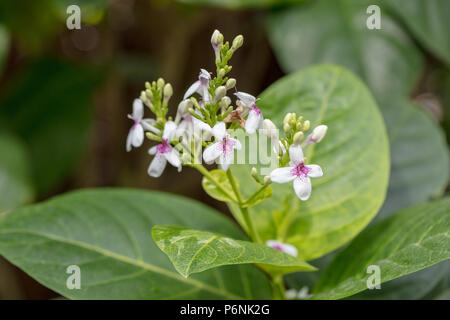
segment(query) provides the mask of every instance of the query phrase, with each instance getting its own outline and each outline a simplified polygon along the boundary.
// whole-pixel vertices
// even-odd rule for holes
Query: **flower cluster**
[[[142,145],[145,137],[157,143],[149,149],[149,155],[155,155],[148,168],[148,175],[159,178],[168,162],[180,171],[183,165],[192,165],[203,148],[202,157],[207,164],[218,163],[225,172],[234,161],[234,151],[242,148],[240,141],[231,137],[228,130],[242,128],[248,134],[254,134],[258,131],[269,137],[279,158],[279,167],[271,172],[270,176],[266,176],[263,183],[253,170],[251,175],[261,184],[293,182],[295,192],[301,200],[307,200],[311,193],[311,178],[322,176],[322,169],[317,165],[304,163],[303,149],[311,144],[320,142],[325,135],[327,127],[323,125],[317,126],[308,137],[304,139],[305,132],[309,130],[310,122],[289,112],[284,119],[283,126],[285,137],[281,139],[278,130],[271,120],[263,118],[262,112],[257,105],[257,99],[250,94],[236,90],[236,80],[227,76],[232,67],[228,63],[232,56],[243,43],[243,35],[237,35],[230,45],[219,31],[215,30],[211,38],[211,43],[215,56],[216,76],[202,68],[197,79],[186,91],[174,119],[168,115],[168,103],[173,93],[172,86],[161,79],[145,84],[146,89],[141,92],[140,98],[134,101],[132,114],[128,116],[133,122],[126,143],[127,152]],[[154,114],[155,118],[144,118],[144,104]],[[228,92],[234,88],[236,100],[233,104]]]

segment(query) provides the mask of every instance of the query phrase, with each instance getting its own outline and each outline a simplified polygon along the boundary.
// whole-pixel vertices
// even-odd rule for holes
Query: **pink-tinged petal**
[[[160,177],[166,166],[167,162],[165,155],[157,154],[153,159],[149,166],[148,170],[148,174],[152,177],[156,177],[154,178]]]
[[[247,133],[252,134],[256,132],[256,130],[260,128],[262,124],[263,118],[261,114],[262,113],[257,113],[256,111],[252,110],[249,113],[248,117],[245,124],[245,129]]]
[[[221,165],[222,170],[226,172],[231,164],[233,164],[234,160],[234,152],[232,148],[231,151],[225,152],[220,155],[218,163]]]
[[[292,164],[296,165],[303,162],[304,160],[303,152],[301,146],[299,145],[291,145],[289,148],[289,153],[291,165]]]
[[[217,142],[209,146],[204,150],[203,154],[203,158],[205,162],[209,164],[216,160],[223,153],[222,148],[222,144],[221,142]]]
[[[196,92],[197,92],[200,87],[201,83],[200,80],[198,80],[192,84],[187,90],[184,95],[183,99],[186,99]]]
[[[140,121],[143,117],[144,111],[144,107],[142,101],[139,99],[135,99],[133,102],[133,111],[132,116],[133,120],[138,121]]]
[[[256,102],[256,98],[253,96],[247,93],[241,92],[235,92],[237,93],[233,93],[238,97],[238,99],[242,101],[242,102],[245,106],[250,107]]]
[[[298,251],[296,247],[292,245],[284,243],[274,240],[268,240],[266,243],[266,245],[276,250],[278,250],[291,255],[295,257],[297,257],[298,253]]]
[[[233,144],[233,148],[237,150],[241,150],[242,146],[239,140],[231,138],[228,138],[229,141]]]
[[[145,131],[149,131],[155,133],[155,134],[159,134],[160,132],[160,130],[153,126],[157,122],[153,119],[148,118],[141,120],[141,122],[140,122],[143,127]]]
[[[199,94],[201,95],[204,102],[209,102],[211,100],[211,96],[208,91],[208,85],[201,85]]]
[[[157,152],[157,145],[156,145],[152,147],[148,150],[148,154],[153,155],[155,155]]]
[[[203,78],[207,80],[210,80],[211,79],[211,75],[210,74],[207,70],[203,69],[200,69],[201,71],[199,75],[199,78]]]
[[[294,181],[293,184],[296,195],[303,201],[307,200],[310,196],[311,192],[311,180],[307,177],[301,178],[297,177]]]
[[[212,132],[215,138],[219,141],[223,139],[226,135],[226,127],[224,122],[219,122],[212,128]]]
[[[167,121],[164,127],[163,135],[162,138],[169,141],[172,140],[177,128],[177,125],[172,121]]]
[[[309,169],[308,174],[308,176],[313,178],[322,177],[323,175],[323,173],[321,167],[318,165],[312,164],[310,165],[304,165]]]
[[[274,170],[270,173],[270,177],[272,181],[272,182],[279,183],[286,183],[291,181],[295,179],[297,177],[296,176],[292,174],[292,167],[284,167],[282,168],[278,168]]]
[[[133,126],[132,130],[130,130],[130,134],[132,135],[131,140],[131,144],[136,148],[141,146],[144,140],[144,132],[143,128],[141,124],[137,124]]]
[[[164,155],[169,163],[173,166],[178,168],[181,166],[181,162],[178,151],[177,150],[172,148],[172,150],[171,151],[164,154]]]

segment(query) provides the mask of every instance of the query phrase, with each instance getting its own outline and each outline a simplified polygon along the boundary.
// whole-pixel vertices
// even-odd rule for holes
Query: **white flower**
[[[271,180],[276,183],[285,183],[293,181],[294,191],[301,200],[307,200],[311,193],[311,182],[310,178],[321,177],[323,174],[322,169],[317,165],[312,164],[310,165],[305,165],[302,148],[298,145],[291,145],[289,149],[290,163],[289,167],[278,168],[272,171],[270,175]]]
[[[273,146],[273,149],[275,153],[279,153],[281,143],[279,140],[279,132],[277,128],[274,123],[270,120],[265,118],[262,124],[262,129],[260,132],[270,138]]]
[[[249,108],[249,113],[245,125],[245,129],[249,134],[253,134],[258,129],[262,126],[263,121],[263,117],[261,112],[259,108],[257,107],[256,102],[256,98],[249,94],[242,92],[236,92],[235,94],[245,107]]]
[[[297,248],[294,246],[289,244],[278,242],[280,241],[274,240],[267,240],[266,243],[266,245],[272,248],[283,252],[291,255],[295,257],[297,257],[298,253]]]
[[[187,90],[183,98],[184,99],[185,99],[191,96],[192,94],[197,93],[201,95],[204,102],[207,102],[211,100],[211,98],[209,92],[208,93],[209,83],[211,77],[210,73],[204,69],[201,69],[201,71],[199,75],[199,80],[198,80],[191,85]]]
[[[177,150],[170,145],[170,141],[171,141],[175,133],[176,129],[176,124],[172,121],[167,121],[164,127],[164,129],[161,143],[149,149],[148,153],[151,155],[155,155],[148,169],[148,174],[153,177],[159,177],[162,173],[165,168],[168,161],[173,166],[178,168],[179,171],[181,171],[181,162],[178,150]]]
[[[290,300],[301,299],[310,299],[312,296],[312,294],[309,294],[309,289],[307,286],[303,286],[300,290],[297,291],[296,289],[292,288],[288,290],[285,291],[285,293],[286,299]]]
[[[204,150],[203,154],[203,158],[206,163],[211,163],[216,160],[222,166],[222,170],[227,171],[229,165],[233,163],[234,159],[234,149],[241,150],[241,144],[238,140],[234,139],[229,136],[226,131],[226,127],[224,122],[219,122],[212,128],[212,132],[215,138],[216,142],[211,145]]]
[[[144,140],[144,130],[153,132],[158,134],[160,131],[152,125],[156,122],[154,119],[143,119],[144,109],[143,102],[139,99],[135,99],[133,103],[133,110],[132,114],[127,116],[134,122],[128,134],[126,142],[126,150],[129,151],[132,149],[132,146],[136,148],[141,146]]]
[[[212,133],[212,128],[206,123],[194,117],[188,112],[188,108],[186,108],[184,102],[187,100],[181,102],[178,108],[177,117],[182,119],[177,128],[176,133],[176,137],[180,137],[186,135],[189,137],[195,133],[200,135],[203,131],[205,134],[205,138],[209,138]]]

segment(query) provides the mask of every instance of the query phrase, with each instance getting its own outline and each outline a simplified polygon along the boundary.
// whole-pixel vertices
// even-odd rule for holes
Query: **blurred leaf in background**
[[[4,27],[0,25],[0,76],[2,72],[7,56],[9,48],[10,40],[10,39],[8,31]]]
[[[282,5],[292,4],[296,4],[301,3],[308,0],[176,0],[179,2],[187,4],[202,5],[215,6],[222,7],[230,9],[237,9],[260,8],[264,8]]]
[[[54,58],[46,58],[30,64],[10,83],[0,102],[0,118],[7,122],[12,131],[23,139],[28,145],[31,157],[33,180],[39,194],[46,194],[63,182],[85,151],[88,141],[92,113],[91,102],[93,92],[99,85],[102,78],[102,70],[98,68],[66,63]]]

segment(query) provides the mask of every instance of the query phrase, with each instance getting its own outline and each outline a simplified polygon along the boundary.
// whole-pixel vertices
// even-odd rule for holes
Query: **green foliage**
[[[202,182],[202,186],[204,190],[208,195],[217,200],[225,202],[237,202],[236,195],[231,191],[232,189],[231,185],[224,171],[219,169],[211,170],[209,178],[203,176]],[[211,180],[212,178],[214,181],[213,183]],[[221,185],[222,187],[217,186]]]
[[[231,266],[218,268],[195,275],[187,279],[179,275],[173,268],[166,256],[160,251],[151,238],[151,228],[157,224],[176,224],[217,232],[236,239],[244,239],[243,235],[233,223],[213,210],[194,201],[177,196],[163,193],[121,189],[89,190],[73,192],[46,202],[14,211],[4,216],[0,221],[0,254],[44,285],[67,297],[77,299],[237,299],[245,298],[264,299],[270,298],[270,287],[264,275],[252,266]],[[81,270],[81,290],[69,290],[66,286],[66,268],[71,265],[78,265]]]
[[[0,133],[0,213],[6,210],[12,209],[28,202],[33,199],[33,190],[30,177],[30,163],[29,165],[26,149],[23,143],[15,137],[5,133]]]
[[[53,59],[44,59],[32,64],[12,82],[0,104],[0,117],[7,123],[14,133],[18,134],[28,145],[32,160],[32,173],[35,186],[40,193],[47,193],[51,191],[66,178],[86,150],[89,134],[92,113],[91,102],[93,92],[99,85],[102,78],[102,72],[97,68],[70,64]]]
[[[222,7],[230,9],[241,9],[260,8],[277,6],[282,5],[295,4],[307,1],[305,0],[178,0],[179,2],[187,4],[198,5],[202,5],[215,6]]]
[[[450,67],[450,38],[449,34],[450,26],[450,22],[448,18],[450,15],[450,2],[446,0],[402,0],[388,1],[384,0],[384,5],[388,8],[392,9],[395,13],[421,43],[425,47],[434,53],[439,57]]]
[[[191,274],[225,265],[229,265],[255,263],[260,264],[263,269],[267,269],[276,274],[281,274],[299,271],[312,271],[316,269],[304,261],[280,251],[271,248],[266,245],[247,241],[237,240],[215,233],[205,231],[195,230],[178,226],[155,226],[152,230],[153,238],[158,246],[169,258],[179,273],[185,277],[187,277]]]
[[[362,230],[376,214],[383,202],[387,186],[389,170],[389,152],[386,132],[382,118],[370,93],[361,81],[345,69],[334,66],[325,65],[312,67],[285,77],[271,85],[260,97],[258,104],[266,117],[272,119],[280,128],[285,112],[295,112],[310,120],[312,128],[320,124],[328,124],[328,134],[320,144],[309,146],[305,154],[308,163],[320,164],[324,171],[324,177],[313,180],[311,198],[303,203],[296,197],[291,184],[272,184],[273,196],[264,202],[248,209],[262,240],[277,239],[296,246],[300,256],[306,260],[317,258],[346,243]],[[241,165],[234,165],[231,170],[240,182],[242,191],[245,196],[251,195],[259,185],[251,180],[248,167]],[[238,222],[242,220],[236,207],[229,205]]]
[[[369,265],[377,265],[381,269],[381,283],[412,273],[450,258],[450,198],[445,198],[440,200],[420,205],[403,211],[386,219],[364,231],[345,249],[337,255],[324,272],[315,290],[315,299],[337,299],[346,297],[367,289],[366,281],[368,277],[366,270]]]

